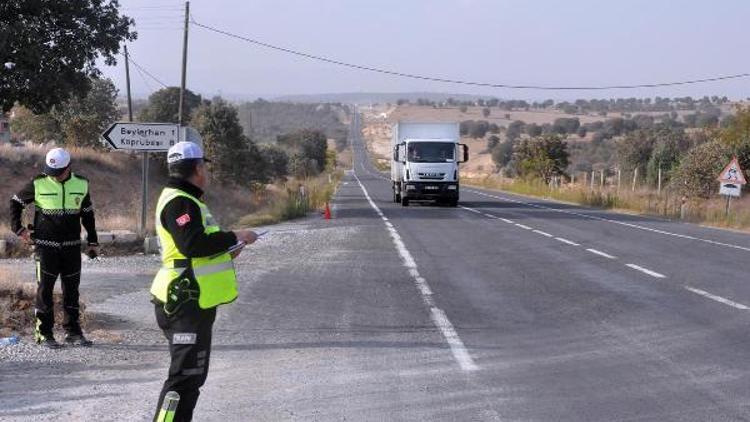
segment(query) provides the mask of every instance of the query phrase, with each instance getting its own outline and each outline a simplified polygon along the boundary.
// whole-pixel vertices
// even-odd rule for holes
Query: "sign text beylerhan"
[[[120,127],[120,135],[123,135],[120,139],[120,144],[130,146],[139,147],[160,146],[164,145],[164,141],[153,139],[153,137],[163,137],[167,136],[167,132],[163,130],[155,130],[150,128],[146,129],[141,128],[131,129],[124,127]],[[137,138],[138,135],[144,138]]]

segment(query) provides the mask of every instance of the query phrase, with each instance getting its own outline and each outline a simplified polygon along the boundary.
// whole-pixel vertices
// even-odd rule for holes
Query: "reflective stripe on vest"
[[[211,234],[221,230],[214,220],[206,205],[198,199],[178,189],[170,188],[165,188],[162,192],[157,204],[155,221],[161,247],[162,267],[155,277],[150,291],[159,301],[167,302],[167,294],[170,283],[181,276],[186,268],[175,267],[175,260],[188,260],[178,249],[171,234],[161,224],[161,215],[164,208],[171,200],[181,196],[190,199],[199,206],[205,234]],[[234,301],[237,296],[237,289],[236,276],[231,256],[227,252],[214,257],[198,257],[189,259],[189,263],[199,288],[199,306],[204,309],[211,308],[218,305]]]
[[[34,201],[36,209],[42,214],[55,216],[60,215],[76,215],[80,213],[82,201],[88,193],[89,187],[88,181],[71,173],[70,178],[62,183],[49,176],[34,180]]]

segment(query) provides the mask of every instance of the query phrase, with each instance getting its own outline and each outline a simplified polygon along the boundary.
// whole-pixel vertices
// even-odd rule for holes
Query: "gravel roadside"
[[[167,343],[154,321],[153,310],[148,291],[152,277],[159,264],[158,256],[137,256],[106,257],[99,261],[83,262],[81,295],[87,306],[88,317],[92,320],[88,335],[96,344],[91,348],[68,347],[58,350],[48,350],[36,346],[29,337],[24,337],[20,344],[0,347],[0,419],[9,421],[110,420],[150,420],[153,416],[153,407],[168,366]],[[305,244],[309,225],[320,221],[318,217],[275,226],[271,234],[244,252],[237,262],[240,276],[240,292],[247,292],[252,284],[272,267],[258,267],[257,262],[276,262],[280,254],[292,254]],[[25,276],[33,280],[33,266],[30,258],[2,261]],[[215,343],[222,343],[222,326],[226,324],[225,310],[221,309],[215,328]],[[60,327],[56,327],[58,338],[62,336]]]

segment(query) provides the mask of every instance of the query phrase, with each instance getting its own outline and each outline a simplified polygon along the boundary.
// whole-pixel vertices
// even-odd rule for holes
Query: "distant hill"
[[[273,98],[274,101],[278,101],[304,103],[356,103],[354,104],[394,103],[400,99],[407,99],[411,101],[415,101],[421,98],[433,101],[444,101],[450,98],[462,101],[475,100],[479,98],[489,99],[494,97],[471,94],[441,93],[429,92],[375,93],[362,92],[356,93],[330,93],[299,95],[286,95]]]

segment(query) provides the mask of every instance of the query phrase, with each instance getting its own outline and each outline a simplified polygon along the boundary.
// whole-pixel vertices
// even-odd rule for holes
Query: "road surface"
[[[463,186],[459,208],[393,204],[388,179],[369,165],[362,140],[353,135],[354,171],[347,174],[333,201],[333,221],[315,217],[279,226],[239,259],[240,299],[221,309],[216,325],[210,375],[196,410],[196,420],[317,421],[750,421],[750,341],[748,337],[750,290],[744,276],[750,268],[750,236],[649,218],[620,215]],[[0,347],[0,412],[7,420],[147,420],[167,366],[166,345],[155,327],[148,297],[149,270],[132,276],[132,265],[115,265],[119,271],[84,270],[83,294],[91,299],[93,310],[116,322],[121,341],[102,342],[87,353],[76,350],[40,352],[28,346],[13,354]],[[142,258],[142,268],[158,265],[153,258]]]

